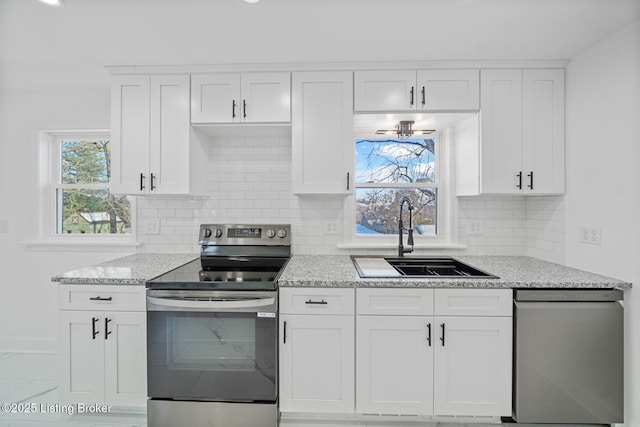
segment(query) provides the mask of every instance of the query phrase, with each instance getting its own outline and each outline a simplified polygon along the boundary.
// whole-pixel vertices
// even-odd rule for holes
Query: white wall
[[[625,376],[626,380],[625,425],[640,427],[640,288],[640,228],[637,223],[640,216],[640,124],[640,20],[572,58],[566,73],[567,194],[566,198],[567,232],[567,265],[631,281],[637,287],[625,294]],[[598,227],[602,230],[602,244],[598,246],[579,243],[578,230],[582,225]]]
[[[70,81],[70,86],[49,89],[0,91],[0,217],[7,221],[9,232],[0,234],[0,350],[55,351],[57,333],[56,306],[56,287],[49,282],[51,276],[68,270],[92,264],[123,255],[119,253],[105,252],[33,252],[22,243],[36,238],[37,153],[38,131],[42,129],[103,129],[109,127],[109,101],[108,76],[105,72],[105,79],[93,88],[75,88]]]

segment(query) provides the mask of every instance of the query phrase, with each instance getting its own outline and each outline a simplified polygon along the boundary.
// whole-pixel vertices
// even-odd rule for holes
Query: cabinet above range
[[[191,120],[192,124],[265,123],[287,123],[291,121],[291,78],[289,72],[270,72],[268,73],[228,73],[194,74],[191,78]]]

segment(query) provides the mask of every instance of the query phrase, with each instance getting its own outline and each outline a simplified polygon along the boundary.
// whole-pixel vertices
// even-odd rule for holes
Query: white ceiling
[[[505,60],[536,59],[568,59],[607,36],[640,18],[640,0],[264,0],[253,6],[239,0],[66,0],[63,8],[53,8],[32,0],[0,0],[0,86],[7,87],[63,85],[94,85],[108,78],[104,65],[148,65],[309,62],[489,59]]]

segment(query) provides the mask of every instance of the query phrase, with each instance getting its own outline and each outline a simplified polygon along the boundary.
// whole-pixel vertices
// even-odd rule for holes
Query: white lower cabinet
[[[142,410],[146,407],[146,313],[143,303],[136,305],[135,300],[143,302],[144,298],[136,298],[136,293],[131,290],[132,285],[120,286],[59,285],[59,308],[58,314],[59,330],[59,370],[60,380],[58,390],[60,402],[67,404],[101,404],[133,409],[138,408]],[[144,288],[135,290],[144,296]],[[77,298],[78,294],[86,296],[81,300]],[[138,311],[119,311],[133,308]],[[112,289],[121,288],[122,292]]]
[[[511,290],[479,289],[373,289],[358,289],[357,297],[356,360],[356,413],[363,414],[429,416],[486,416],[495,417],[511,415],[511,370],[512,348]],[[465,316],[438,314],[455,312],[460,309],[445,304],[450,301],[463,305]],[[401,311],[404,303],[407,310]],[[477,303],[478,310],[472,310]]]
[[[435,321],[438,338],[435,343],[434,368],[434,415],[483,416],[511,416],[512,317],[436,317]]]
[[[357,316],[357,352],[356,367],[357,387],[356,412],[362,414],[397,414],[430,415],[433,410],[433,347],[428,344],[429,329],[433,327],[431,318],[411,316]]]
[[[279,402],[281,412],[334,413],[354,413],[354,318],[353,289],[280,288],[279,374],[280,395]]]

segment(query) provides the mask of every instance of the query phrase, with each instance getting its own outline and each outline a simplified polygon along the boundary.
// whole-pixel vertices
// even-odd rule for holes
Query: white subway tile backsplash
[[[287,223],[292,225],[293,249],[294,253],[319,254],[345,253],[336,247],[342,240],[342,234],[328,236],[325,231],[327,221],[337,222],[341,232],[344,199],[340,197],[297,197],[292,194],[291,137],[220,137],[206,141],[209,152],[209,172],[205,179],[209,190],[208,197],[140,197],[137,201],[137,220],[161,218],[160,235],[139,234],[138,238],[143,244],[142,250],[149,252],[198,252],[197,237],[200,223]],[[543,197],[499,196],[458,197],[458,242],[468,247],[456,253],[478,255],[528,255],[556,262],[563,262],[565,248],[565,224],[564,201],[562,196]],[[467,235],[470,220],[483,222],[483,235]],[[446,250],[435,250],[428,253],[451,253]]]

